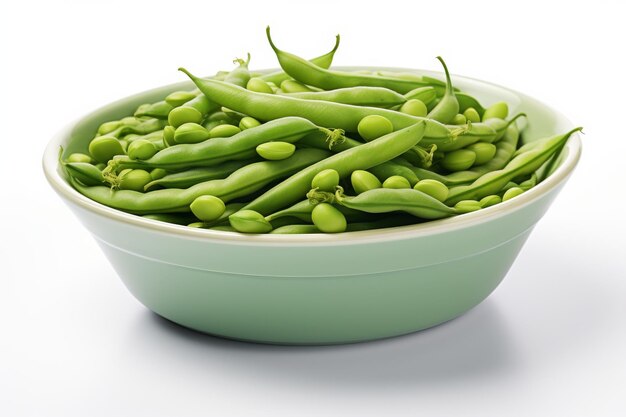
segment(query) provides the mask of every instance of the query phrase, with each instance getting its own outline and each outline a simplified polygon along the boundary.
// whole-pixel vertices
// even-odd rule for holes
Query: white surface
[[[93,4],[81,2],[5,2],[0,6],[2,151],[0,209],[0,416],[159,416],[163,415],[268,416],[403,415],[458,416],[621,416],[625,415],[626,341],[625,181],[624,84],[624,8],[617,2],[590,2],[585,6],[528,2],[505,5],[501,2],[413,3],[414,11],[396,3],[307,2],[307,12],[285,2],[148,2]],[[439,69],[434,57],[442,53],[453,72],[496,82],[533,95],[558,109],[585,128],[583,158],[572,179],[532,235],[503,284],[479,307],[451,323],[407,337],[357,345],[315,348],[272,347],[238,343],[196,334],[153,316],[127,292],[90,236],[46,184],[38,162],[47,140],[68,121],[122,96],[185,78],[175,70],[180,65],[205,73],[230,68],[230,59],[252,51],[253,68],[276,66],[263,34],[265,25],[271,23],[276,42],[287,50],[311,57],[326,51],[339,31],[343,41],[335,62],[339,65],[383,65]]]

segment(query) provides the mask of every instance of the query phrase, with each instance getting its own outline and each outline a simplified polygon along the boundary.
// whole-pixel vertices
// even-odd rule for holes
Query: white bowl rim
[[[106,107],[112,107],[134,96],[145,94],[153,90],[177,85],[181,82],[137,93],[100,107],[71,123],[55,135],[48,144],[43,155],[43,168],[46,178],[58,194],[69,201],[89,211],[112,220],[154,231],[191,239],[210,240],[218,243],[231,244],[296,245],[300,246],[352,244],[410,239],[436,234],[445,233],[486,222],[506,215],[518,210],[552,191],[567,179],[579,161],[582,148],[579,131],[572,135],[566,145],[568,151],[563,161],[551,175],[531,189],[515,198],[481,210],[453,217],[416,224],[388,228],[330,234],[248,234],[188,227],[145,218],[118,210],[89,199],[74,189],[58,172],[58,151],[64,138],[71,132],[73,126],[85,117]],[[542,102],[524,94],[501,85],[470,77],[455,74],[454,78],[471,81],[505,90],[520,97],[526,97],[547,108],[573,128],[572,122],[559,112]],[[389,67],[351,66],[338,68],[357,70],[365,70],[372,69],[441,74],[427,70]],[[275,69],[253,71],[257,73],[271,72],[279,69]]]

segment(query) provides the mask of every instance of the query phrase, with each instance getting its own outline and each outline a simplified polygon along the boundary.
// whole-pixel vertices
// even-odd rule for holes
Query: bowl
[[[101,108],[74,122],[52,139],[44,152],[43,167],[49,183],[91,233],[130,292],[149,309],[168,320],[198,331],[238,340],[283,344],[331,344],[356,342],[396,336],[428,328],[458,317],[484,300],[503,279],[532,230],[566,182],[581,156],[580,135],[574,134],[566,145],[558,168],[544,181],[518,197],[497,205],[461,216],[414,225],[333,235],[249,235],[185,227],[146,219],[107,207],[84,197],[70,186],[58,163],[59,146],[63,146],[67,154],[83,150],[101,122],[128,116],[139,104],[159,100],[172,91],[193,87],[191,83],[185,82],[158,88],[128,97]],[[510,104],[512,112],[524,111],[531,122],[524,133],[524,139],[529,140],[569,130],[574,126],[561,114],[538,101],[521,93],[483,81],[455,76],[454,84],[489,104],[503,99]],[[411,71],[441,77],[440,73],[386,67],[394,71]],[[368,67],[343,67],[350,70],[372,70]]]

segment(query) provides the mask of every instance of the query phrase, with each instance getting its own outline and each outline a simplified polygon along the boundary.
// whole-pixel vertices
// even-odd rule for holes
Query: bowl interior
[[[58,163],[58,155],[59,147],[63,147],[63,158],[74,152],[86,152],[89,143],[101,123],[122,118],[132,114],[140,104],[162,100],[168,94],[174,91],[195,88],[191,81],[186,81],[161,87],[127,97],[96,110],[81,118],[50,142],[44,155],[44,170],[50,182],[59,193],[84,207],[121,220],[159,229],[201,237],[211,236],[230,239],[236,235],[238,239],[247,239],[246,235],[189,228],[146,219],[109,208],[86,198],[72,188],[67,181]],[[525,127],[522,137],[524,143],[550,135],[565,132],[573,127],[572,123],[559,113],[540,102],[521,93],[487,82],[460,76],[453,76],[453,83],[462,90],[472,94],[486,106],[499,101],[506,101],[509,105],[511,115],[523,112],[527,114],[530,124],[521,118],[520,124]],[[442,227],[461,227],[464,223],[488,220],[489,216],[496,216],[505,214],[507,210],[513,210],[555,187],[569,175],[579,159],[581,149],[579,136],[575,134],[570,139],[561,154],[557,168],[550,177],[519,197],[483,210],[454,217],[415,225],[369,231],[343,233],[341,239],[350,238],[345,236],[372,237],[388,235],[390,231],[414,231],[428,233]],[[330,239],[337,241],[337,235],[330,237],[323,235],[268,235],[253,237],[256,239],[278,241],[326,241]],[[337,67],[344,70],[381,70],[413,72],[443,79],[443,73],[421,70],[414,70],[398,68]]]

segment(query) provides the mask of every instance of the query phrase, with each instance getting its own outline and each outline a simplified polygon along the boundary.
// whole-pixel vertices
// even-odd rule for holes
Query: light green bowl
[[[485,299],[503,279],[530,233],[565,183],[580,157],[581,145],[577,133],[570,138],[559,167],[549,178],[521,196],[489,208],[452,218],[396,228],[331,235],[248,235],[184,227],[146,219],[109,208],[84,197],[69,185],[60,168],[57,159],[60,145],[69,153],[83,151],[100,123],[129,115],[139,104],[160,100],[169,92],[193,86],[189,83],[179,83],[128,97],[91,113],[68,127],[50,142],[43,157],[44,171],[51,185],[93,235],[130,292],[150,310],[178,324],[203,332],[240,340],[286,344],[329,344],[365,341],[410,333],[448,321],[464,313]],[[455,76],[455,84],[488,104],[501,100],[509,101],[513,112],[526,112],[530,123],[524,134],[527,140],[567,131],[574,126],[561,114],[530,97],[489,83]]]

